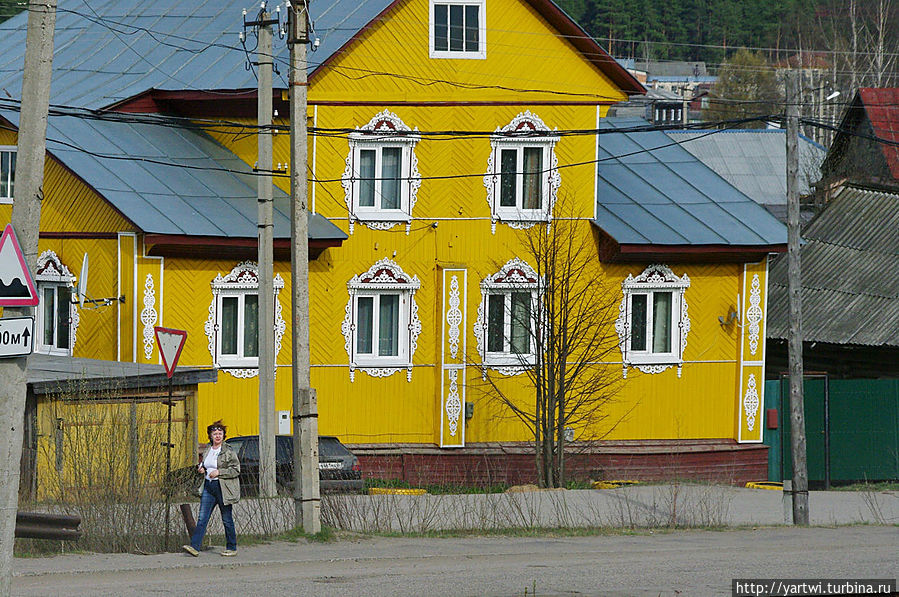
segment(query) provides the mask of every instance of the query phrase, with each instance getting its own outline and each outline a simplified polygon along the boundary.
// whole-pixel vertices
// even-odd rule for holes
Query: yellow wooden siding
[[[137,259],[139,238],[132,234],[121,234],[118,239],[117,267],[118,275],[117,291],[126,297],[125,303],[116,305],[118,316],[118,360],[131,362],[135,360],[135,333],[137,326],[138,303],[135,264]]]
[[[116,253],[117,241],[112,239],[40,239],[38,251],[53,250],[62,262],[76,277],[81,275],[81,268],[84,255],[89,254],[89,277],[87,290],[91,298],[104,298],[117,296],[116,263]],[[109,306],[93,306],[88,304],[78,307],[79,322],[74,349],[74,356],[107,360],[116,360],[117,303]]]
[[[491,0],[486,6],[486,59],[430,59],[429,54],[428,0],[414,0],[395,4],[386,17],[360,34],[350,50],[335,56],[324,70],[311,80],[310,99],[314,101],[341,101],[377,97],[399,101],[498,101],[533,102],[560,99],[557,90],[564,90],[563,98],[573,101],[619,101],[625,99],[620,91],[525,3],[518,0]]]

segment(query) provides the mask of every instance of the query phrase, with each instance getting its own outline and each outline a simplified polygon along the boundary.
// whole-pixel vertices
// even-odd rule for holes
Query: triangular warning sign
[[[154,327],[154,331],[167,376],[172,377],[179,358],[187,337],[187,332],[183,330],[179,330],[160,327]]]
[[[34,282],[13,228],[11,224],[7,224],[0,240],[0,306],[36,306],[39,302],[39,297]]]

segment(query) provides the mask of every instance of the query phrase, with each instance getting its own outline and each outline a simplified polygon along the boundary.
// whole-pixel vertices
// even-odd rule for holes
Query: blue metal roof
[[[751,247],[785,244],[787,239],[786,227],[758,204],[722,178],[661,131],[625,132],[634,127],[648,126],[643,119],[605,118],[600,123],[601,133],[598,137],[598,182],[596,224],[619,244],[689,246],[717,245]]]
[[[235,0],[197,1],[156,0],[152,2],[129,0],[74,0],[60,4],[55,32],[51,103],[95,109],[111,105],[149,90],[224,90],[255,89],[257,85],[254,73],[246,69],[247,56],[237,34],[243,30],[242,10],[247,7],[250,20],[259,5]],[[311,3],[315,36],[321,40],[317,51],[308,55],[309,71],[313,71],[391,4],[391,0],[318,0]],[[26,32],[27,10],[0,24],[0,94],[20,98]],[[275,60],[282,75],[275,77],[275,87],[287,88],[288,44],[276,41],[273,46]],[[246,48],[252,52],[253,48],[249,40]]]
[[[249,166],[205,134],[183,128],[151,124],[93,120],[66,116],[51,116],[48,123],[47,150],[105,198],[139,229],[148,234],[257,238],[257,180]],[[274,193],[274,238],[290,238],[290,205],[288,196],[275,186]],[[320,215],[312,214],[309,221],[309,238],[315,240],[342,240],[348,238],[342,231]],[[2,116],[17,125],[18,113],[0,112]]]

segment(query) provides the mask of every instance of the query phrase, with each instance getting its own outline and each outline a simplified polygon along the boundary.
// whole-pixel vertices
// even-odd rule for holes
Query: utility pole
[[[46,135],[52,66],[53,43],[56,15],[56,0],[30,0],[22,88],[22,99],[17,148],[17,166],[11,223],[16,233],[29,268],[34,269],[37,263],[39,230],[46,149]],[[22,452],[24,412],[27,390],[26,357],[0,360],[0,422],[3,426],[0,436],[0,597],[8,597],[10,593],[11,570]],[[4,316],[32,315],[32,308],[5,308]]]
[[[294,496],[296,525],[308,533],[317,533],[321,530],[317,408],[317,399],[310,380],[309,296],[307,184],[306,178],[307,158],[307,77],[306,46],[309,42],[308,25],[310,0],[294,0],[289,9],[290,30],[288,40],[290,47],[289,81],[290,85],[291,183],[292,210],[291,214],[292,344],[294,471]]]
[[[806,438],[803,395],[803,344],[801,320],[800,214],[798,184],[798,167],[799,103],[800,99],[798,73],[794,70],[788,72],[786,80],[786,161],[788,213],[788,273],[789,315],[790,329],[788,346],[790,381],[791,447],[793,470],[792,492],[793,524],[805,526],[809,524]]]
[[[258,150],[256,167],[258,187],[258,320],[259,414],[259,497],[274,497],[276,493],[275,439],[276,425],[274,390],[275,357],[274,340],[273,240],[272,171],[273,167],[272,102],[272,24],[278,24],[278,20],[271,20],[263,2],[256,21],[245,22],[245,26],[256,27],[258,36],[257,60],[258,70],[258,128],[257,136]]]

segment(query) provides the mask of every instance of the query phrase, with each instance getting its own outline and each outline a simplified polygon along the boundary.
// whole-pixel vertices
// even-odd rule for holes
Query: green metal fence
[[[805,378],[804,389],[808,472],[810,484],[821,486],[827,483],[842,483],[867,480],[871,481],[899,479],[899,379],[828,379],[822,375]],[[764,442],[769,446],[769,480],[780,481],[793,475],[790,445],[789,378],[765,382],[765,408],[779,410],[778,429],[766,429]]]

